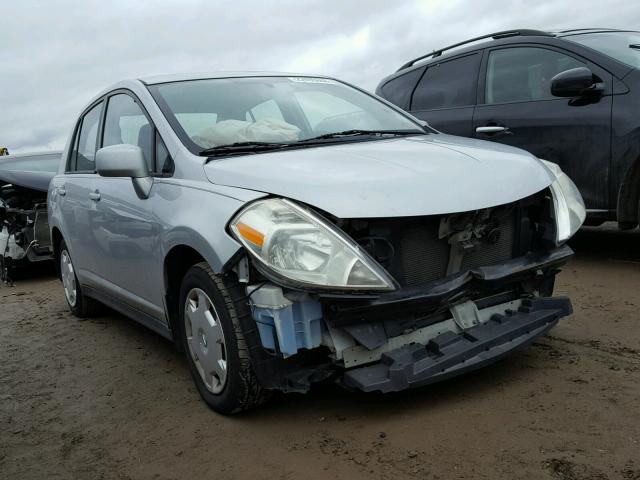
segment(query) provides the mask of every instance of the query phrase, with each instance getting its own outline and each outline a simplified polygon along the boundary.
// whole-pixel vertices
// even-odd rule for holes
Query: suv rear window
[[[475,53],[440,63],[430,64],[415,91],[412,99],[411,110],[425,110],[475,105],[477,76],[481,57],[480,52]]]

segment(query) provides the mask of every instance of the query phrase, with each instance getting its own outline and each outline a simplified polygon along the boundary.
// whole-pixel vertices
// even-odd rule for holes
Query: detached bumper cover
[[[516,312],[508,312],[504,315],[495,315],[486,323],[475,326],[460,333],[446,332],[430,340],[426,345],[412,344],[385,353],[379,363],[372,365],[353,369],[346,372],[343,380],[346,386],[365,391],[391,392],[438,382],[490,364],[517,350],[525,347],[552,328],[560,318],[572,314],[572,308],[570,300],[564,297],[527,299]]]

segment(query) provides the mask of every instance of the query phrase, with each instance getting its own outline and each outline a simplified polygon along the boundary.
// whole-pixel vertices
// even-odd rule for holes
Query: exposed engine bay
[[[47,192],[6,184],[0,187],[0,279],[7,284],[11,284],[12,271],[25,262],[35,262],[52,259],[52,252],[48,224],[46,200]]]
[[[431,383],[500,356],[502,350],[529,342],[571,311],[570,301],[561,297],[550,298],[557,269],[572,255],[570,247],[554,247],[555,225],[550,192],[544,191],[513,203],[470,212],[418,217],[331,220],[357,243],[397,281],[396,291],[378,294],[354,293],[350,294],[309,292],[286,288],[264,276],[248,258],[242,259],[234,269],[241,282],[245,283],[255,324],[263,347],[268,354],[258,365],[266,365],[262,381],[275,380],[277,389],[304,391],[314,382],[343,371],[342,384],[362,390],[396,391],[410,386]]]

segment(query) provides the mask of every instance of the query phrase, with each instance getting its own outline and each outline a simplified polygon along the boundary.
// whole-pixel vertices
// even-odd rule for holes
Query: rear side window
[[[424,71],[424,68],[418,68],[395,78],[384,84],[380,90],[382,97],[401,108],[408,109],[412,93],[418,80]]]
[[[84,115],[81,121],[75,141],[75,145],[71,156],[69,168],[70,171],[95,172],[95,155],[97,144],[98,129],[101,115],[103,102],[100,102]]]
[[[411,104],[411,110],[424,110],[448,108],[474,105],[476,98],[477,73],[480,63],[481,56],[479,52],[447,61],[442,63],[430,64],[415,90]]]
[[[117,94],[110,97],[108,101],[107,110],[105,121],[103,141],[103,146],[126,144],[136,145],[140,147],[148,166],[149,171],[153,171],[155,166],[153,156],[154,131],[146,116],[141,108],[132,97],[126,94]]]
[[[513,102],[531,101],[554,98],[551,94],[550,85],[552,77],[563,71],[579,67],[584,67],[585,64],[574,58],[557,51],[534,47],[515,47],[491,51],[488,61],[485,94],[485,103],[490,104]]]

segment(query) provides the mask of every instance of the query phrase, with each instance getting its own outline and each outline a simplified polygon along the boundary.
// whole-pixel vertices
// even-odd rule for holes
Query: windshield
[[[603,32],[601,33],[593,33],[574,35],[569,35],[566,39],[586,46],[605,54],[619,61],[636,68],[640,68],[640,32]]]
[[[373,97],[335,80],[311,77],[249,77],[235,78],[195,80],[153,85],[149,89],[167,118],[188,148],[197,154],[215,147],[244,143],[272,142],[294,144],[325,135],[358,130],[358,134],[366,135],[367,131],[418,134],[425,134],[421,126]]]

